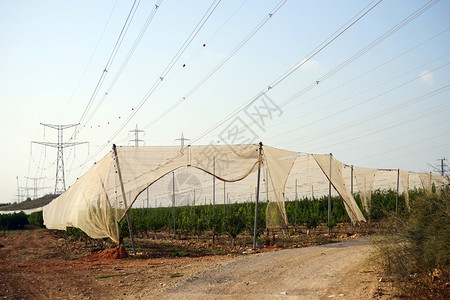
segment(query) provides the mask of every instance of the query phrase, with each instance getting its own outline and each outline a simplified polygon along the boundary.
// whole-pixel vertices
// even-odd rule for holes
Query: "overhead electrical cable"
[[[288,0],[281,0],[275,7],[268,15],[264,17],[262,21],[254,28],[252,30],[236,47],[206,75],[189,91],[181,98],[169,108],[160,115],[150,123],[143,128],[146,129],[154,124],[164,117],[184,101],[190,96],[199,88],[210,78],[232,57],[255,35],[270,19]]]
[[[414,142],[407,145],[402,145],[401,147],[397,147],[386,151],[378,152],[375,154],[368,156],[362,157],[364,158],[355,159],[355,161],[363,161],[368,159],[371,158],[379,156],[384,155],[387,153],[394,152],[400,150],[408,149],[410,147],[415,146],[419,144],[422,144],[429,141],[446,135],[450,135],[450,131],[448,131],[441,134],[435,135],[428,138],[419,140]]]
[[[375,0],[365,7],[357,14],[348,21],[341,27],[325,40],[318,46],[313,50],[304,58],[294,65],[282,75],[270,84],[264,89],[258,93],[248,101],[226,117],[211,127],[199,136],[192,140],[191,142],[194,143],[208,134],[223,124],[228,121],[240,112],[260,98],[264,94],[276,86],[291,75],[297,70],[305,64],[329,45],[350,28],[360,20],[378,5],[382,0],[378,0],[374,5]]]
[[[124,121],[120,127],[114,132],[105,146],[111,142],[123,129],[135,115],[146,102],[155,91],[167,75],[171,70],[175,64],[203,27],[209,18],[215,10],[219,4],[221,0],[216,0],[211,5],[208,10],[187,39],[172,59],[150,89],[139,103],[128,117]]]
[[[206,41],[203,45],[203,47],[199,48],[195,53],[186,60],[186,64],[189,64],[190,61],[197,56],[204,47],[212,41],[213,41],[215,37],[225,26],[234,16],[246,3],[249,0],[246,0],[242,2],[242,3],[222,24],[210,37],[206,39]],[[174,73],[169,78],[164,80],[164,83],[166,83],[176,76],[180,70],[180,69]]]
[[[153,20],[159,7],[161,6],[162,0],[157,0],[152,10],[148,16],[133,44],[121,65],[115,75],[113,79],[110,83],[104,94],[100,100],[90,114],[83,122],[83,124],[79,130],[74,134],[78,134],[86,125],[85,124],[89,123],[92,118],[99,109],[117,81],[137,48],[143,37],[146,31]],[[71,171],[73,166],[74,160],[72,160],[72,164],[66,171],[67,177]],[[72,148],[70,148],[69,157],[71,153]],[[134,11],[133,16],[136,11],[137,7]]]
[[[428,2],[381,36],[354,55],[326,74],[325,75],[280,104],[279,107],[283,107],[293,101],[325,80],[329,78],[366,53],[371,49],[386,39],[426,11],[438,2],[440,0],[433,0]],[[271,84],[264,90],[259,93],[248,102],[223,119],[191,142],[193,143],[211,132],[232,118],[244,109],[250,105],[275,86],[285,79],[295,71],[316,55],[328,45],[347,30],[380,3],[382,1],[378,1],[355,20],[342,30],[337,31],[338,33],[324,42],[313,50],[312,54],[303,59],[279,78],[275,82]],[[362,10],[364,11],[368,6],[367,6]]]
[[[374,164],[383,163],[381,162],[396,160],[400,158],[404,158],[408,156],[424,152],[426,151],[435,150],[442,147],[446,147],[446,146],[450,145],[450,141],[446,143],[437,145],[433,145],[431,149],[428,145],[428,147],[422,150],[411,152],[402,152],[402,154],[398,156],[392,157],[388,159],[385,159],[373,162]],[[363,161],[367,159],[369,157],[366,157],[361,159],[355,160],[358,161]],[[412,145],[410,145],[406,147],[404,148],[407,149]]]
[[[393,106],[382,110],[368,116],[363,117],[334,127],[330,129],[324,130],[318,133],[310,134],[312,135],[302,137],[298,139],[293,140],[288,144],[297,144],[302,142],[306,140],[312,140],[316,139],[320,137],[324,137],[354,126],[359,125],[370,120],[381,117],[400,109],[427,99],[438,94],[442,93],[446,91],[450,88],[450,85],[447,85],[422,95]],[[380,96],[385,94],[388,92],[384,92]],[[309,125],[316,122],[313,122],[307,125]],[[389,90],[391,91],[396,88]],[[347,108],[343,111],[348,110]]]
[[[399,122],[392,122],[380,128],[377,128],[377,130],[361,132],[359,136],[354,137],[344,140],[340,139],[339,142],[328,144],[319,148],[330,148],[338,145],[343,144],[350,142],[376,134],[406,124],[434,115],[437,113],[441,113],[449,109],[450,107],[444,108],[440,105],[424,112],[417,114],[410,118],[408,118]],[[352,150],[357,148],[375,144],[384,141],[392,139],[397,138],[397,136],[392,136],[387,138],[380,141],[369,143],[371,144],[359,145],[352,145]],[[445,119],[428,126],[419,128],[419,130],[427,129],[428,128],[433,127],[442,123],[450,121],[450,119]],[[411,133],[418,131],[416,130],[406,132],[402,132],[402,136],[403,135]],[[309,150],[314,152],[314,149]]]
[[[193,40],[197,35],[203,27],[217,7],[220,4],[221,0],[215,0],[210,6],[188,37],[171,60],[159,77],[154,83],[150,89],[137,105],[133,111],[124,121],[119,127],[112,135],[94,154],[87,158],[86,163],[91,160],[99,154],[105,147],[109,145],[114,138],[119,134],[155,91],[176,63],[186,50]]]
[[[416,71],[421,68],[446,56],[450,54],[450,52],[445,53],[445,54],[431,60],[392,78],[390,78],[383,82],[358,93],[335,102],[327,105],[327,109],[328,108],[338,105],[342,106],[343,102],[350,100],[363,94],[373,90],[378,89],[382,86],[391,83],[396,80],[406,75]],[[333,112],[333,116],[341,113],[375,99],[383,95],[393,91],[403,86],[413,82],[421,78],[424,75],[421,75],[396,86],[389,90],[358,103],[346,109],[337,112]],[[288,135],[293,132],[301,128],[298,126],[275,136],[274,137],[279,137],[283,135]],[[301,125],[302,128],[322,121],[330,117],[326,116],[322,118],[311,122],[306,125]],[[317,108],[317,109],[307,113],[310,114],[314,114],[319,112],[323,110],[323,108]],[[447,63],[429,72],[435,71],[448,65],[450,63]],[[296,116],[296,119],[305,117],[306,115]],[[273,138],[271,136],[267,139]]]
[[[118,0],[114,2],[113,8],[112,8],[106,23],[102,31],[95,47],[82,74],[82,75],[71,95],[68,100],[63,109],[58,115],[59,116],[63,114],[63,113],[67,108],[69,104],[78,90],[90,66],[100,44],[101,40],[102,40],[110,21],[117,4]]]
[[[318,85],[320,83],[331,77],[340,71],[348,65],[356,60],[365,54],[373,48],[388,38],[422,14],[427,10],[437,3],[440,0],[433,0],[424,5],[417,10],[413,13],[386,32],[352,56],[329,72],[302,90],[280,104],[279,106],[282,107],[288,104]]]
[[[449,31],[450,28],[448,28],[414,46],[405,51],[398,55],[382,63],[367,71],[352,78],[336,87],[329,90],[323,93],[308,100],[298,103],[294,106],[292,108],[298,107],[299,106],[313,101],[328,94],[341,88],[365,76],[386,65],[391,63],[401,57],[416,49],[421,46],[443,34]],[[447,53],[435,59],[436,60],[441,58],[449,54],[449,51]],[[297,93],[294,97],[298,97]]]
[[[84,120],[95,99],[98,92],[106,76],[108,71],[111,66],[118,51],[126,34],[141,0],[135,0],[128,14],[124,24],[118,37],[111,53],[98,81],[92,94],[79,120],[78,124],[75,128],[74,132],[69,140],[75,140],[76,136],[79,131],[77,129],[83,126]]]
[[[102,97],[94,109],[84,123],[89,123],[89,122],[100,107],[103,103],[107,96],[110,94],[113,87],[116,83],[134,53],[141,41],[144,35],[152,21],[159,7],[161,6],[162,0],[158,0],[154,6],[154,7],[149,15],[146,20],[133,44],[121,65],[115,75],[113,79],[107,88],[105,93],[102,96]]]

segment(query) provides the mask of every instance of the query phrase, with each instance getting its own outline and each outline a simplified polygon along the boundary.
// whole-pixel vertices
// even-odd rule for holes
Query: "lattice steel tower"
[[[40,123],[41,125],[55,129],[58,131],[58,143],[46,142],[32,142],[39,144],[52,147],[57,148],[57,160],[56,175],[55,190],[55,194],[60,194],[66,191],[65,184],[64,165],[63,152],[63,148],[70,147],[86,143],[88,142],[79,142],[63,143],[63,130],[72,127],[79,125],[80,124],[57,125]]]

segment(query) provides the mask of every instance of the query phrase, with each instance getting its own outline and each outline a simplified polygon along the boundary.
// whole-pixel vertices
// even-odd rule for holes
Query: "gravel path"
[[[312,247],[291,249],[244,256],[236,259],[226,260],[210,269],[195,273],[178,281],[174,286],[169,286],[158,294],[166,299],[328,299],[332,298],[351,299],[362,299],[364,293],[370,292],[367,283],[360,279],[363,274],[371,271],[361,271],[364,266],[364,261],[368,256],[372,248],[368,239],[359,239],[340,243]],[[154,294],[146,296],[158,296]]]

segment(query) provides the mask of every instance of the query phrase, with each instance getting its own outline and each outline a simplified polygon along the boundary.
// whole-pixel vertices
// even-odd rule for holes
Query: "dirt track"
[[[314,247],[300,248],[237,256],[214,256],[198,258],[128,259],[100,261],[86,258],[74,259],[86,255],[81,246],[56,239],[51,233],[44,230],[24,230],[0,239],[0,298],[7,299],[199,299],[369,299],[390,299],[389,293],[380,289],[386,287],[386,283],[380,283],[378,274],[366,262],[372,247],[367,239],[356,240]]]

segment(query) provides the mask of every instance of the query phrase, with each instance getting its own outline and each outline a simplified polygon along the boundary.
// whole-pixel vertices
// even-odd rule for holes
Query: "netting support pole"
[[[397,185],[396,196],[395,211],[396,215],[398,211],[398,205],[399,189],[399,185],[400,173],[400,169],[397,169]]]
[[[294,210],[294,232],[297,232],[297,203],[298,199],[297,186],[297,179],[295,179],[295,193]]]
[[[172,172],[173,177],[172,192],[173,192],[172,197],[172,209],[173,223],[174,239],[176,239],[176,224],[175,207],[175,183],[174,172]]]
[[[126,214],[126,218],[130,236],[131,243],[133,251],[133,252],[136,256],[136,251],[134,241],[132,228],[129,216],[129,212],[127,203],[126,199],[126,195],[123,183],[119,162],[117,154],[116,146],[117,145],[113,144],[113,149],[116,162],[116,165],[120,183],[122,194],[123,199],[126,210],[127,208]]]
[[[261,141],[259,144],[258,170],[257,177],[257,183],[256,192],[255,199],[256,197],[255,204],[255,213],[254,228],[253,245],[253,249],[257,249],[257,235],[258,215],[258,204],[259,200],[260,182],[261,165],[262,159],[262,147],[263,145]]]
[[[355,166],[351,165],[351,193],[353,197],[353,175],[354,177],[353,173],[354,169],[352,168]]]
[[[213,182],[212,193],[213,193],[212,197],[213,205],[213,214],[214,224],[215,222],[216,217],[215,212],[215,194],[216,196],[215,187],[215,181],[216,177],[215,166],[215,156],[213,159]],[[214,225],[213,226],[212,231],[213,235],[212,240],[213,244],[215,244],[215,234],[216,236]]]
[[[331,189],[332,165],[332,153],[330,153],[330,167],[329,184],[328,202],[328,235],[331,235],[331,226],[330,228],[331,222]]]
[[[223,193],[224,205],[224,211],[226,216],[228,216],[226,201],[226,183],[224,180],[223,184],[224,188],[223,187],[224,191]]]

